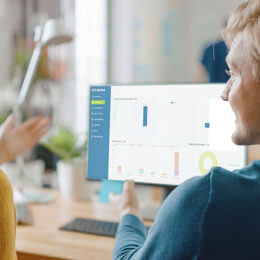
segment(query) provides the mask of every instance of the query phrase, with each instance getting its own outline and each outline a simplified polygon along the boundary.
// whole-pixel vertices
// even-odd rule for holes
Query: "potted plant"
[[[57,163],[57,169],[59,188],[63,196],[69,199],[77,200],[80,199],[88,199],[90,191],[87,187],[86,176],[86,157],[87,139],[88,139],[86,134],[82,140],[77,136],[67,129],[61,128],[58,133],[49,137],[46,142],[41,144],[43,146],[54,154],[60,158]]]

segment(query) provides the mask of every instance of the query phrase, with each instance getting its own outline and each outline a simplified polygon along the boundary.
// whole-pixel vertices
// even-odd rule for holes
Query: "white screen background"
[[[216,165],[232,170],[243,167],[245,158],[245,148],[234,145],[231,140],[231,135],[234,129],[234,115],[228,103],[220,100],[220,96],[224,87],[224,84],[212,85],[181,85],[111,86],[110,136],[109,155],[109,168],[108,179],[121,180],[131,179],[138,182],[148,183],[177,185],[193,176],[200,176],[209,171],[211,167]],[[147,118],[147,126],[143,126],[143,109],[145,105],[148,109]]]

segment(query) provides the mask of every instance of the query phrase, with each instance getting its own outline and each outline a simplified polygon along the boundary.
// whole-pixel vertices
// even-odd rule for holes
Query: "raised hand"
[[[29,119],[20,125],[16,127],[14,125],[14,118],[11,114],[6,120],[0,127],[0,164],[14,159],[18,155],[23,153],[35,146],[43,135],[47,133],[50,121],[48,117],[37,116]]]

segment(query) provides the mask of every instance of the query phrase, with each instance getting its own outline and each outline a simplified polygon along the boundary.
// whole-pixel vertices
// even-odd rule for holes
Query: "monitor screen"
[[[246,148],[232,143],[231,136],[235,128],[235,117],[228,103],[221,100],[220,96],[225,86],[224,84],[177,84],[175,85],[133,85],[91,86],[90,91],[89,130],[88,165],[88,178],[93,179],[124,180],[130,179],[137,182],[161,185],[178,185],[189,178],[206,174],[214,166],[220,166],[230,170],[238,169],[244,166],[246,162]]]

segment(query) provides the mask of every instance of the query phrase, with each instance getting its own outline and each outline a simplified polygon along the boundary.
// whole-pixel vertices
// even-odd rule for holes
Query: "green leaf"
[[[77,138],[72,132],[65,128],[60,128],[58,134],[52,136],[48,139],[46,143],[41,143],[44,147],[59,157],[63,159],[70,159],[76,157],[82,156],[83,155],[86,148],[85,144],[85,148],[77,145]],[[87,136],[86,134],[86,138],[87,140]]]

